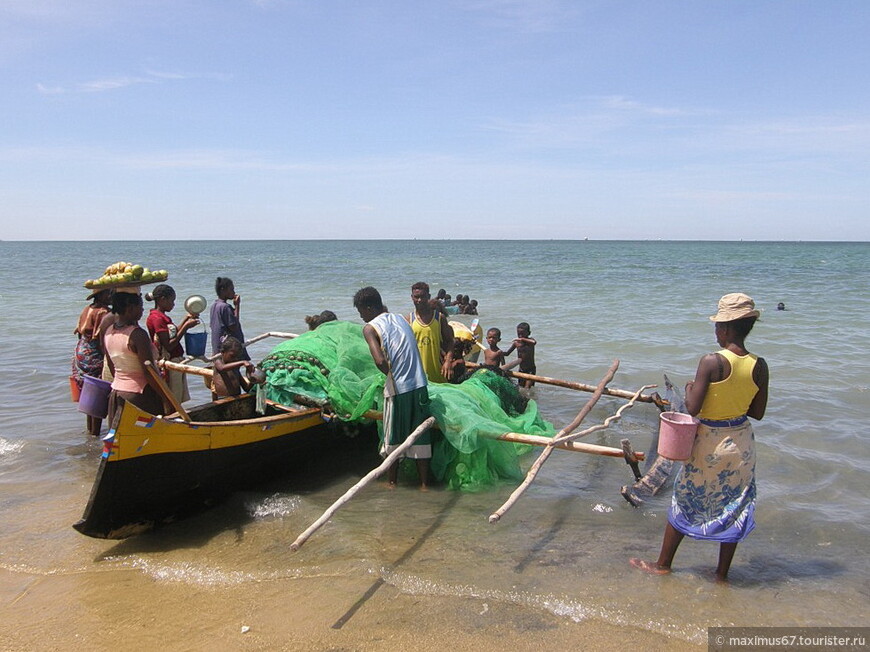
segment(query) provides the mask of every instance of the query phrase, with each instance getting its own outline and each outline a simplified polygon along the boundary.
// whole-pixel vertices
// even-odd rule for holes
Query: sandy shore
[[[3,628],[0,632],[0,649],[7,650],[200,650],[342,650],[541,650],[606,650],[621,649],[668,650],[699,649],[683,641],[671,639],[637,628],[623,628],[593,620],[575,623],[541,611],[478,599],[408,595],[374,577],[326,577],[278,580],[214,588],[176,582],[157,581],[137,570],[111,570],[76,574],[40,576],[0,570],[0,593]]]

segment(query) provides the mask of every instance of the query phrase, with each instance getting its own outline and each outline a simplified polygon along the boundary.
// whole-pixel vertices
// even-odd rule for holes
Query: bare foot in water
[[[631,558],[629,561],[630,565],[647,573],[658,575],[663,575],[671,573],[671,569],[659,566],[656,562],[650,562],[637,558]]]

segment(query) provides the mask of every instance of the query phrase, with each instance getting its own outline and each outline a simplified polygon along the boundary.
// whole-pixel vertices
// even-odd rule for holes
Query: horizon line
[[[594,238],[418,238],[235,238],[231,239],[215,238],[165,239],[161,238],[139,239],[94,239],[80,240],[58,239],[0,239],[0,243],[46,243],[155,242],[410,242],[414,241],[423,242],[640,242],[687,243],[778,243],[787,244],[810,243],[845,244],[868,244],[869,240],[826,240],[803,239],[793,240],[735,239],[728,240],[648,238],[644,239]]]

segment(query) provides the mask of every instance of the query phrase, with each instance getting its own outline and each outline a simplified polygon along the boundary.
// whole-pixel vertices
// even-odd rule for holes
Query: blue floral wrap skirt
[[[747,420],[738,426],[714,427],[700,423],[690,459],[686,461],[676,479],[668,520],[675,529],[691,538],[728,543],[742,541],[755,527],[754,514],[756,502],[756,487],[755,474],[756,460],[754,435],[751,423]]]

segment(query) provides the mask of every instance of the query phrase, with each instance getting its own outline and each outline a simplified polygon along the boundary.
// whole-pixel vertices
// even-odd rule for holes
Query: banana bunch
[[[168,279],[168,271],[164,270],[152,271],[141,265],[120,261],[108,266],[100,278],[87,280],[84,285],[89,289],[97,289],[132,283],[140,284],[164,281]]]

